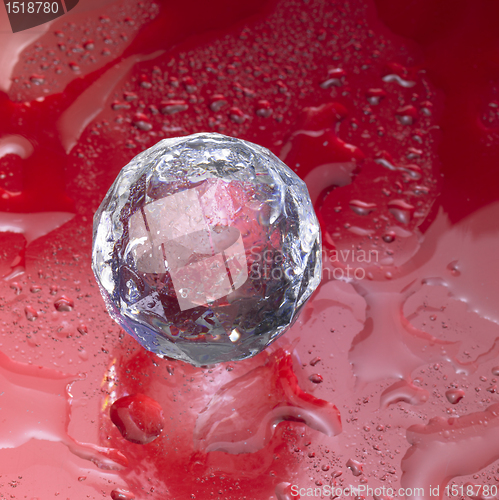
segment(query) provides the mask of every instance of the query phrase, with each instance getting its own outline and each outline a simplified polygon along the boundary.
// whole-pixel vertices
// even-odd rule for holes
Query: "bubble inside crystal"
[[[179,138],[165,139],[138,155],[122,169],[94,217],[93,269],[109,312],[116,321],[145,348],[159,355],[179,359],[197,365],[244,359],[262,351],[294,322],[300,310],[319,284],[321,273],[321,242],[320,229],[305,184],[293,172],[268,150],[252,143],[218,134],[203,133]]]

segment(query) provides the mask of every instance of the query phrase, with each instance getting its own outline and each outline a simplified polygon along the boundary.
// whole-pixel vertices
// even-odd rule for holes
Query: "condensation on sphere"
[[[320,229],[305,183],[267,149],[245,141],[212,133],[204,133],[179,138],[165,139],[138,155],[122,169],[94,217],[93,269],[109,312],[116,321],[145,348],[159,355],[183,360],[196,366],[247,358],[262,351],[291,325],[321,280],[321,242]]]

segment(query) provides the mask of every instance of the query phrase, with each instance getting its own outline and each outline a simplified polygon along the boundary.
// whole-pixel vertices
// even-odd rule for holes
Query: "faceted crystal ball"
[[[159,355],[183,360],[196,366],[247,358],[262,351],[291,325],[321,280],[321,240],[320,229],[306,186],[303,181],[267,149],[245,141],[212,133],[204,133],[163,140],[135,157],[119,174],[94,217],[93,269],[109,312],[116,321],[145,348]]]

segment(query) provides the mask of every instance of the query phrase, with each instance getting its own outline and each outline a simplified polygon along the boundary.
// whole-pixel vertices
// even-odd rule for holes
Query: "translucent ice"
[[[166,139],[135,157],[120,173],[94,217],[93,269],[109,312],[118,323],[147,349],[158,354],[201,365],[250,357],[264,349],[291,325],[302,307],[321,281],[321,242],[320,229],[305,184],[285,165],[266,149],[251,143],[217,134],[202,133],[180,138]]]

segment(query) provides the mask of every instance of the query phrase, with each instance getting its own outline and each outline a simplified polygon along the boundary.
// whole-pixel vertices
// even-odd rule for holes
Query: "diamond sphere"
[[[123,168],[94,216],[92,267],[108,310],[117,323],[146,349],[159,355],[185,361],[197,366],[247,358],[259,353],[289,328],[319,283],[322,269],[320,228],[305,183],[270,151],[253,143],[213,133],[202,133],[163,140],[135,157]]]

